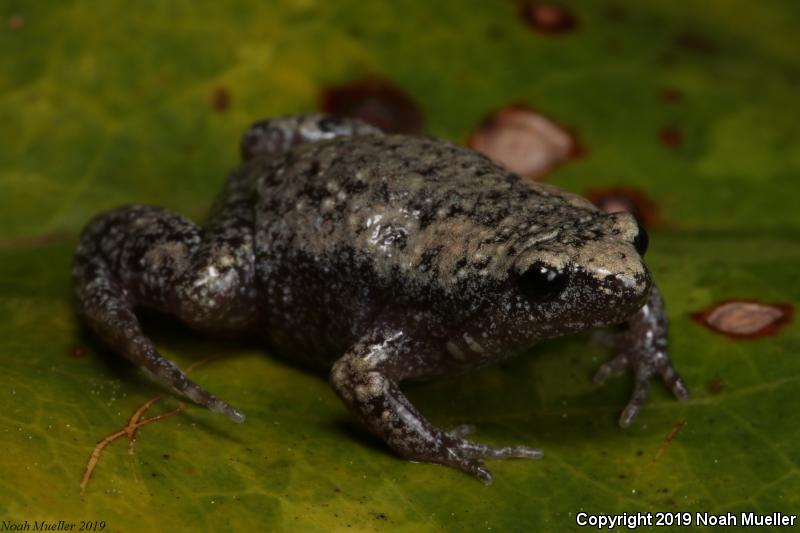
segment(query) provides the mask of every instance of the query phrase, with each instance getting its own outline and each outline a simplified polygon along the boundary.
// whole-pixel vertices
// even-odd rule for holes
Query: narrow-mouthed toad
[[[188,379],[176,365],[160,356],[141,328],[134,310],[142,306],[169,313],[202,332],[231,334],[263,333],[274,349],[330,368],[330,383],[352,413],[402,457],[454,466],[488,482],[492,480],[482,458],[540,457],[541,451],[523,446],[492,447],[464,439],[464,431],[445,432],[431,425],[398,389],[402,380],[434,377],[496,361],[520,353],[539,341],[600,326],[626,323],[614,358],[598,370],[597,382],[628,368],[635,373],[635,390],[619,421],[628,427],[645,402],[651,379],[658,374],[679,399],[687,397],[686,389],[667,357],[667,326],[662,300],[642,260],[648,237],[629,214],[604,214],[584,199],[550,186],[520,179],[477,152],[443,141],[424,137],[387,134],[355,120],[309,115],[264,121],[249,128],[241,144],[244,163],[230,174],[206,224],[202,226],[164,208],[128,205],[99,215],[83,230],[72,273],[80,309],[91,328],[104,341],[160,381],[197,402],[241,422],[243,414]]]

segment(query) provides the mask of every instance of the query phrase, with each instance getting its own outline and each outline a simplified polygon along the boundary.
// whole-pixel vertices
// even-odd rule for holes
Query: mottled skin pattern
[[[157,207],[127,206],[101,214],[84,229],[75,257],[73,276],[80,309],[92,329],[112,348],[149,372],[154,378],[196,401],[237,421],[245,420],[240,412],[191,382],[174,364],[160,356],[140,328],[134,309],[145,306],[169,313],[202,332],[233,334],[260,333],[281,353],[330,368],[331,385],[353,414],[402,457],[453,466],[491,482],[483,458],[538,458],[542,452],[525,446],[491,448],[465,439],[466,427],[448,433],[431,426],[398,389],[400,381],[443,375],[515,355],[539,341],[599,326],[627,323],[626,331],[618,337],[617,356],[599,369],[596,381],[630,368],[636,377],[634,393],[619,422],[628,427],[645,402],[652,377],[658,374],[680,400],[688,394],[666,353],[667,326],[662,301],[641,258],[647,237],[629,214],[604,214],[582,198],[548,186],[520,179],[474,151],[436,139],[383,133],[358,121],[310,115],[264,121],[251,127],[242,140],[243,165],[230,175],[207,224],[201,227],[176,214]]]

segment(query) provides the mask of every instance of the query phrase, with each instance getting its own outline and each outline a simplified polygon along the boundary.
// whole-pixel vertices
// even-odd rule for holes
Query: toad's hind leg
[[[91,329],[113,350],[125,356],[156,380],[211,410],[222,413],[238,423],[245,419],[242,413],[194,383],[173,363],[161,356],[142,331],[134,309],[139,306],[148,307],[174,315],[198,329],[231,331],[244,326],[252,311],[244,305],[242,295],[252,275],[243,258],[247,253],[204,236],[202,229],[183,217],[159,208],[143,206],[130,206],[106,212],[93,220],[82,233],[73,264],[73,283],[80,311]]]
[[[243,160],[249,160],[260,155],[280,152],[299,144],[330,139],[341,136],[362,135],[377,135],[382,133],[380,129],[353,118],[313,114],[282,117],[258,122],[249,127],[241,140],[241,152]]]
[[[470,441],[463,438],[469,428],[461,427],[448,433],[433,426],[414,407],[398,388],[398,380],[408,376],[403,369],[412,368],[419,370],[425,366],[424,345],[415,342],[400,332],[385,331],[368,337],[359,342],[344,356],[335,363],[331,371],[331,382],[337,393],[352,412],[375,434],[382,439],[398,454],[406,459],[443,464],[471,474],[487,484],[492,483],[492,474],[480,459],[537,458],[543,456],[540,450],[523,446],[494,447]]]

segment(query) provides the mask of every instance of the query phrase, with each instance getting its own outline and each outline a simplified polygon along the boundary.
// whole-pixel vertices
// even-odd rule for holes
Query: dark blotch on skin
[[[230,93],[226,88],[222,87],[218,87],[212,92],[211,105],[214,110],[219,112],[223,112],[228,110],[230,106]]]
[[[726,300],[705,309],[692,314],[692,318],[713,331],[720,333],[735,339],[748,339],[764,337],[775,334],[780,329],[791,321],[794,311],[793,305],[787,304],[763,304],[755,300]]]
[[[369,78],[326,89],[321,96],[321,107],[324,112],[340,116],[347,116],[360,119],[387,132],[396,133],[417,133],[421,131],[424,123],[422,112],[417,104],[408,93],[387,81],[375,78]]]
[[[681,132],[674,128],[668,127],[662,129],[659,133],[659,139],[663,145],[672,148],[678,147],[681,145],[683,140]]]
[[[587,191],[584,196],[606,213],[621,212],[630,212],[643,227],[650,228],[658,226],[660,222],[660,216],[657,204],[640,191],[629,187],[618,186],[605,188],[594,188]]]
[[[529,26],[539,33],[550,34],[560,34],[572,31],[577,27],[577,20],[575,16],[569,9],[562,5],[554,2],[540,1],[524,1],[519,4],[519,11],[522,18]]]

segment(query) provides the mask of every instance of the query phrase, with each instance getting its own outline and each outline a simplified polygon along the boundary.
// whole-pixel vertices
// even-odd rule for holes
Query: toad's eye
[[[548,266],[541,263],[533,263],[528,270],[519,277],[519,285],[521,290],[529,299],[542,302],[553,300],[561,294],[567,285],[568,279],[568,275],[564,272],[560,272]]]
[[[634,238],[633,245],[639,254],[639,255],[643,257],[648,248],[649,238],[647,233],[644,227],[640,223],[638,226],[638,235]]]

